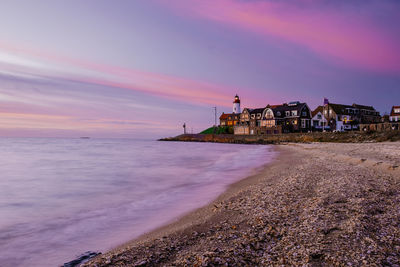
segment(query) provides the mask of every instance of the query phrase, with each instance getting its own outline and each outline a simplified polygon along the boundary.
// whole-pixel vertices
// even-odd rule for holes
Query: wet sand
[[[400,263],[400,142],[385,143],[338,144],[334,143],[291,144],[276,146],[280,154],[274,162],[266,166],[257,174],[232,185],[227,191],[211,204],[195,211],[172,223],[102,255],[89,262],[84,266],[213,266],[224,265],[234,266],[253,265],[264,266],[277,265],[340,266],[385,265],[392,266]]]

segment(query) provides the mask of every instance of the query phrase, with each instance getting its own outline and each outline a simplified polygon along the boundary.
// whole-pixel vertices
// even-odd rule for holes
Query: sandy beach
[[[398,266],[400,262],[400,142],[351,144],[327,143],[291,144],[275,146],[279,154],[275,161],[262,169],[256,174],[233,185],[214,202],[185,216],[170,224],[99,256],[83,266],[266,266],[289,265],[328,266]]]

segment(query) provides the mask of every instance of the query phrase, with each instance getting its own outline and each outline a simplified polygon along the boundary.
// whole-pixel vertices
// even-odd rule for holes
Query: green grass
[[[199,133],[202,134],[233,134],[233,127],[225,126],[217,126],[215,129],[215,133],[214,131],[214,127],[211,127]]]

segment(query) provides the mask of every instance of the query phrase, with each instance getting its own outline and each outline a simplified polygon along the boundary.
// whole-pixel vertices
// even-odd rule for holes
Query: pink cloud
[[[24,72],[34,71],[36,74],[60,78],[67,78],[76,81],[96,84],[127,89],[141,92],[161,97],[197,104],[204,104],[225,106],[229,106],[232,98],[232,88],[228,86],[171,75],[141,71],[136,69],[126,68],[113,65],[92,62],[81,59],[71,58],[42,51],[12,45],[1,42],[0,49],[9,53],[13,53],[23,57],[28,57],[40,61],[48,62],[56,66],[58,65],[65,69],[65,73],[58,71],[43,69],[32,69],[31,66],[17,66],[4,62],[0,64],[13,72],[20,70]],[[85,70],[90,72],[90,74],[82,74],[80,73],[68,74],[68,70]]]
[[[400,69],[400,54],[398,50],[400,44],[387,33],[376,25],[371,19],[355,12],[349,14],[340,9],[329,8],[317,9],[306,5],[301,8],[292,2],[282,1],[250,1],[228,0],[196,0],[190,1],[176,0],[162,2],[184,16],[201,18],[229,25],[267,37],[270,42],[273,37],[299,44],[328,59],[338,63],[371,70],[398,73]]]

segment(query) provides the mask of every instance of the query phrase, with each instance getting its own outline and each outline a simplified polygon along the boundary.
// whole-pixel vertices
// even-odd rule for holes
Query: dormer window
[[[292,112],[292,116],[297,116],[297,111],[295,110],[293,111]]]
[[[281,116],[281,112],[279,110],[277,113],[277,116]]]
[[[290,116],[290,111],[286,111],[286,116]]]
[[[266,119],[273,119],[273,112],[270,110],[269,109],[266,113],[266,117],[265,115]]]

